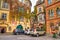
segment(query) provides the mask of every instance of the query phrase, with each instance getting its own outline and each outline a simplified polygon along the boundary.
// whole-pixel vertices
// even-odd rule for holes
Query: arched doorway
[[[54,24],[55,23],[50,23],[50,27],[52,31],[53,30],[55,29]]]

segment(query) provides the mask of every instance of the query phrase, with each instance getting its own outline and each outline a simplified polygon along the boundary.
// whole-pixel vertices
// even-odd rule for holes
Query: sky
[[[36,5],[36,1],[38,0],[31,0],[32,3],[31,12],[34,10],[34,6]]]

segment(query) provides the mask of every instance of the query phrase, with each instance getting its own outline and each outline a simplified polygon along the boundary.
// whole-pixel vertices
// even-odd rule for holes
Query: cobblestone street
[[[43,36],[37,37],[33,37],[29,35],[6,35],[2,34],[2,36],[0,33],[0,40],[60,40],[60,38],[52,38],[52,36]]]

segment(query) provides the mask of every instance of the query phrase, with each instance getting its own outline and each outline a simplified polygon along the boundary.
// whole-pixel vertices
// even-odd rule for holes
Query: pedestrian
[[[52,30],[53,38],[57,38],[57,32],[55,28]]]

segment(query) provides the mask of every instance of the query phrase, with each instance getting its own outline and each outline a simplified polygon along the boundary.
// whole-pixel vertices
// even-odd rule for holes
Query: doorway
[[[6,33],[6,27],[0,27],[0,33]]]

